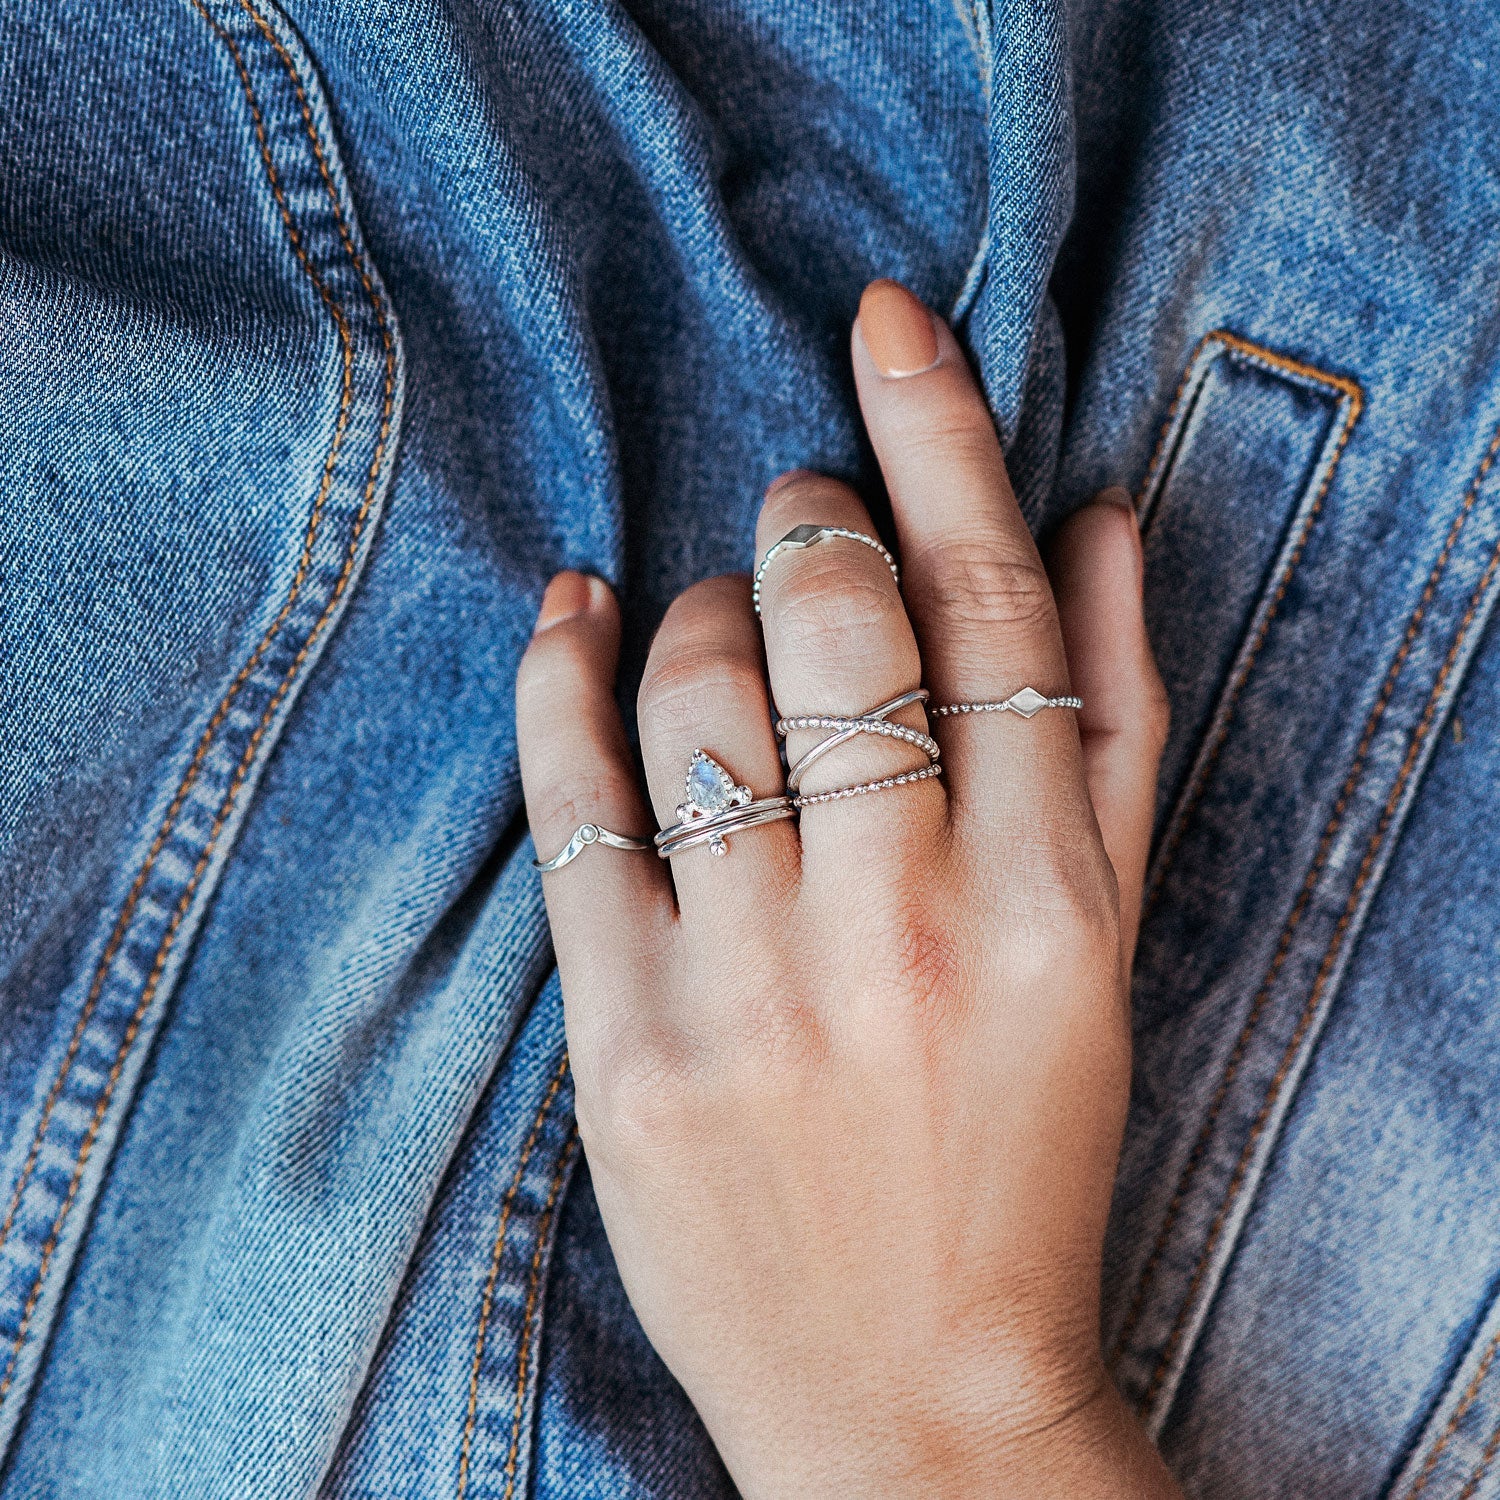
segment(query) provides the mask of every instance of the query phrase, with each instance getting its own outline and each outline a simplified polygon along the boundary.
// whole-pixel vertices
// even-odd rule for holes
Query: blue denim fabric
[[[956,319],[985,381],[1027,514],[1041,532],[1106,481],[1140,486],[1151,624],[1176,709],[1139,965],[1137,1087],[1109,1248],[1107,1340],[1117,1372],[1193,1495],[1500,1497],[1500,1136],[1495,1121],[1500,669],[1486,632],[1500,557],[1500,311],[1492,284],[1500,217],[1500,13],[1447,0],[1354,13],[1327,0],[1201,6],[1182,0],[838,0],[529,0],[18,2],[0,12],[0,1444],[0,1496],[698,1497],[733,1493],[687,1402],[645,1343],[615,1277],[573,1131],[559,1007],[515,771],[511,681],[546,577],[573,564],[619,583],[627,609],[626,693],[665,602],[695,577],[748,566],[760,488],[793,463],[850,476],[880,500],[856,421],[844,341],[863,283],[894,274]]]

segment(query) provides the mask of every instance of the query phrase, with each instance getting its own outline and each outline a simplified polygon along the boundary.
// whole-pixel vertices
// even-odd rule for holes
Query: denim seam
[[[1477,1465],[1457,1497],[1457,1500],[1472,1500],[1500,1450],[1500,1425],[1497,1425],[1488,1439]]]
[[[390,432],[395,386],[394,346],[381,300],[348,231],[296,65],[250,0],[238,2],[273,43],[301,101],[304,121],[323,175],[344,246],[371,302],[385,350],[384,394],[377,442],[341,571],[327,603],[275,691],[250,738],[165,933],[82,1140],[66,1192],[42,1249],[36,1277],[26,1299],[0,1385],[0,1406],[5,1402],[60,1240],[118,1082],[154,997],[178,932],[272,719],[341,599],[352,572],[366,518],[372,506]],[[293,608],[305,578],[352,400],[347,372],[353,362],[347,320],[314,270],[294,227],[270,156],[258,102],[238,45],[197,0],[193,6],[231,53],[249,104],[265,169],[299,262],[333,315],[342,339],[345,376],[335,434],[304,540],[301,561],[280,611],[236,676],[205,731],[118,918],[48,1097],[0,1233],[3,1246],[47,1135],[52,1114],[82,1042],[105,979],[129,924],[142,889],[232,703]]]
[[[537,1229],[537,1238],[528,1274],[528,1287],[518,1345],[517,1366],[511,1433],[504,1472],[506,1480],[502,1500],[513,1500],[517,1476],[517,1465],[525,1400],[533,1319],[536,1312],[544,1253],[547,1247],[557,1202],[569,1169],[573,1162],[579,1137],[575,1120],[561,1151]]]
[[[1302,558],[1314,524],[1320,515],[1349,440],[1364,407],[1364,393],[1358,381],[1321,370],[1282,355],[1221,329],[1205,335],[1191,356],[1166,418],[1136,502],[1140,515],[1154,491],[1159,493],[1173,464],[1165,458],[1168,436],[1176,424],[1188,386],[1201,384],[1213,363],[1201,359],[1211,342],[1222,345],[1228,356],[1304,386],[1335,390],[1345,411],[1331,453],[1322,463],[1324,473],[1252,639],[1221,699],[1212,731],[1213,738],[1201,756],[1155,860],[1143,907],[1143,919],[1153,910],[1191,818],[1206,791],[1229,734],[1235,712]]]
[[[296,602],[306,578],[339,453],[346,434],[352,395],[352,338],[346,316],[311,263],[291,215],[270,153],[263,117],[237,44],[204,10],[199,0],[192,0],[195,7],[230,50],[248,97],[252,120],[263,164],[295,255],[335,321],[341,341],[342,363],[340,407],[332,442],[322,470],[322,478],[309,517],[299,561],[282,606],[212,715],[143,863],[132,884],[105,949],[58,1074],[45,1101],[35,1135],[0,1227],[0,1247],[8,1240],[22,1196],[38,1159],[58,1097],[70,1072],[109,970],[151,871],[198,776],[211,744],[241,688],[274,640]]]
[[[467,1490],[474,1437],[477,1425],[480,1379],[487,1334],[498,1278],[515,1201],[527,1167],[548,1114],[566,1076],[569,1064],[568,1053],[564,1051],[555,1074],[540,1104],[502,1204],[480,1308],[470,1375],[467,1410],[461,1443],[455,1500],[463,1500]],[[514,1456],[514,1441],[506,1472],[511,1473]],[[532,1299],[528,1296],[527,1322],[531,1315]],[[521,1399],[518,1394],[518,1414],[515,1420],[518,1428]],[[546,1241],[539,1229],[538,1247]],[[520,1384],[524,1387],[524,1364]],[[567,1161],[566,1147],[561,1157]]]
[[[1478,1397],[1497,1352],[1500,1352],[1500,1334],[1492,1338],[1481,1359],[1470,1382],[1453,1411],[1448,1422],[1434,1443],[1406,1496],[1406,1500],[1416,1500],[1426,1489],[1443,1454]],[[1484,1462],[1470,1483],[1482,1475],[1489,1462]]]
[[[1408,1496],[1408,1500],[1414,1500],[1426,1486],[1441,1456],[1481,1392],[1500,1349],[1500,1331],[1492,1336],[1470,1384],[1433,1447]],[[1467,611],[1458,636],[1440,674],[1438,687],[1449,670],[1486,590],[1500,567],[1500,546],[1494,552]],[[1500,1451],[1500,1423],[1497,1423],[1485,1445],[1477,1465],[1457,1500],[1469,1500]],[[1500,452],[1500,429],[1497,429],[1474,487],[1476,493],[1486,471]],[[1430,701],[1424,722],[1430,717],[1437,689]]]
[[[1145,1266],[1114,1350],[1119,1355],[1142,1314],[1147,1294],[1193,1180],[1206,1155],[1222,1108],[1321,876],[1349,804],[1363,776],[1365,760],[1450,557],[1500,449],[1500,431],[1496,429],[1450,529],[1379,693],[1308,873],[1291,912],[1271,964],[1247,1016]],[[1315,1015],[1372,870],[1436,714],[1448,678],[1500,564],[1500,548],[1496,548],[1475,588],[1411,739],[1302,1012],[1247,1139],[1188,1283],[1186,1293],[1139,1405],[1143,1412],[1149,1409],[1173,1361],[1209,1261],[1245,1181],[1260,1138]]]
[[[987,272],[990,247],[989,202],[990,191],[988,170],[986,170],[984,189],[985,198],[981,233],[947,318],[951,325],[958,326],[969,314],[977,298]],[[988,121],[993,89],[993,46],[985,0],[955,0],[962,24],[962,12],[966,10],[971,24],[966,26],[973,44]]]

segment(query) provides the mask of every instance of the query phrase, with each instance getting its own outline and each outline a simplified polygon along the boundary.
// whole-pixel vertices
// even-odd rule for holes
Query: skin
[[[639,723],[649,809],[614,701],[620,613],[606,585],[570,572],[553,580],[517,682],[521,764],[536,847],[549,856],[586,820],[637,836],[674,821],[688,759],[701,745],[761,797],[783,786],[771,713],[858,713],[920,681],[936,703],[1004,698],[1021,687],[1083,696],[1084,710],[939,718],[943,777],[805,809],[800,818],[733,835],[727,858],[700,847],[672,860],[596,848],[546,880],[582,1134],[604,1223],[630,1300],[652,1342],[692,1400],[744,1496],[1172,1497],[1179,1492],[1107,1377],[1099,1349],[1100,1260],[1129,1083],[1128,984],[1167,708],[1141,620],[1141,547],[1128,498],[1109,492],[1064,525],[1046,570],[1016,505],[987,407],[948,328],[888,282],[867,293],[851,342],[862,412],[892,499],[903,571],[900,589],[872,549],[840,541],[779,557],[765,579],[761,625],[744,576],[700,582],[673,603],[655,639],[640,690]],[[757,529],[759,554],[799,522],[876,529],[856,493],[835,481],[798,471],[770,487]],[[921,759],[911,747],[864,735],[817,762],[802,789],[810,793],[907,770]],[[920,318],[929,318],[937,359],[924,367]],[[794,759],[820,736],[801,732],[787,744]],[[919,705],[898,720],[927,727]]]

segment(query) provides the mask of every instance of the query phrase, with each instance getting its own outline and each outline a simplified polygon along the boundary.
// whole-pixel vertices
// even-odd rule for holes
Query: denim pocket
[[[1162,869],[1216,762],[1232,716],[1301,559],[1363,401],[1358,385],[1345,377],[1323,372],[1218,329],[1201,340],[1188,364],[1165,422],[1138,501],[1146,558],[1148,626],[1173,710],[1173,728],[1162,766],[1160,818],[1175,804],[1181,809],[1160,843]],[[1191,622],[1192,651],[1181,650],[1185,622]]]

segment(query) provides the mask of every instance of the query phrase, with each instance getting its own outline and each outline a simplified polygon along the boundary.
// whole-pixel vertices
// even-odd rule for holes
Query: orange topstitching
[[[506,1485],[501,1500],[512,1500],[516,1483],[521,1424],[524,1410],[531,1330],[538,1297],[542,1256],[548,1240],[552,1218],[566,1172],[578,1142],[577,1127],[575,1123],[558,1161],[537,1230],[537,1237],[528,1277],[528,1288],[520,1334],[511,1433],[505,1468]]]
[[[58,1073],[44,1103],[34,1138],[0,1226],[0,1247],[7,1241],[23,1194],[45,1138],[56,1102],[71,1070],[107,974],[134,913],[144,884],[174,826],[179,812],[197,778],[205,756],[234,699],[282,627],[304,584],[336,462],[346,433],[352,394],[352,341],[345,315],[312,265],[293,222],[270,153],[263,119],[237,45],[195,0],[195,6],[230,49],[249,98],[253,125],[262,159],[295,255],[335,321],[341,342],[342,364],[340,408],[331,445],[323,465],[321,481],[312,507],[295,573],[282,606],[212,715],[144,861],[133,882],[105,948]]]
[[[1350,769],[1264,981],[1247,1016],[1143,1272],[1115,1350],[1122,1349],[1139,1318],[1150,1285],[1192,1181],[1207,1152],[1216,1121],[1315,888],[1363,770],[1364,761],[1459,536],[1500,449],[1500,433],[1497,429],[1451,526],[1366,725]],[[1498,547],[1476,586],[1427,701],[1316,976],[1313,987],[1256,1118],[1197,1261],[1183,1301],[1141,1401],[1143,1411],[1153,1401],[1174,1358],[1210,1258],[1246,1178],[1260,1138],[1313,1019],[1406,784],[1429,732],[1444,688],[1470,628],[1500,566]]]
[[[566,1075],[569,1057],[565,1051],[554,1076],[540,1104],[503,1201],[481,1303],[470,1375],[467,1411],[461,1443],[456,1500],[463,1500],[467,1487],[473,1441],[477,1423],[479,1383],[488,1326],[514,1202],[526,1169],[548,1113]],[[555,1183],[544,1216],[550,1211],[556,1190]],[[545,1237],[545,1224],[538,1231],[539,1248]],[[529,1323],[531,1301],[529,1296],[526,1318]],[[527,1332],[523,1326],[522,1345],[523,1351]],[[560,1162],[557,1181],[561,1180],[562,1166]],[[561,1156],[564,1162],[569,1152],[565,1149]]]
[[[250,738],[210,830],[210,835],[170,920],[155,959],[81,1143],[69,1186],[42,1250],[36,1278],[25,1303],[0,1387],[0,1404],[5,1400],[58,1244],[119,1077],[136,1040],[183,919],[271,720],[346,589],[375,491],[390,431],[395,381],[394,345],[381,299],[349,235],[297,68],[250,0],[238,1],[274,45],[303,105],[303,118],[320,165],[343,243],[371,302],[385,351],[384,393],[378,436],[344,562],[327,603],[273,695]],[[276,620],[234,681],[208,729],[133,887],[102,961],[57,1080],[49,1094],[48,1114],[40,1123],[24,1173],[33,1169],[54,1106],[144,881],[170,832],[172,822],[198,773],[211,741],[231,702],[290,611],[305,575],[319,510],[315,509],[304,545],[304,563]],[[348,340],[347,322],[311,266],[293,226],[270,158],[257,99],[237,43],[204,8],[200,0],[192,2],[233,57],[255,123],[263,161],[300,263],[333,313],[343,339]],[[341,442],[348,415],[349,399],[347,382],[334,444]],[[326,461],[318,508],[328,491],[337,445]],[[4,1227],[9,1228],[25,1184],[22,1177]],[[348,342],[343,346],[346,370],[353,359]]]
[[[1146,483],[1153,483],[1153,474],[1197,358],[1208,341],[1219,342],[1249,360],[1338,390],[1346,404],[1343,420],[1319,488],[1307,511],[1255,633],[1225,693],[1214,736],[1198,766],[1157,857],[1145,899],[1143,917],[1155,906],[1192,814],[1204,794],[1231,727],[1233,715],[1305,551],[1306,545],[1364,404],[1363,390],[1356,380],[1323,371],[1256,345],[1222,329],[1206,335],[1190,358],[1154,451]],[[1137,506],[1144,500],[1144,488]]]

